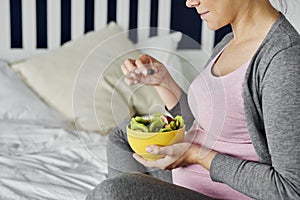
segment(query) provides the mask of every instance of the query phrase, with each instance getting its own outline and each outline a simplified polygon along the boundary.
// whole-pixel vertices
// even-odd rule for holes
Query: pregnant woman
[[[134,60],[128,58],[121,67],[126,77],[126,83],[130,85],[140,83],[155,87],[169,112],[175,115],[179,114],[184,117],[188,131],[185,142],[163,147],[152,145],[147,147],[147,151],[154,154],[165,154],[165,157],[156,161],[148,161],[133,153],[127,142],[124,127],[119,127],[111,133],[108,148],[109,171],[111,178],[104,181],[94,189],[87,199],[207,199],[211,198],[222,199],[300,199],[300,147],[299,143],[300,131],[300,38],[299,33],[295,30],[282,13],[276,10],[268,0],[187,0],[186,5],[191,8],[195,8],[210,30],[216,30],[228,24],[232,25],[232,33],[228,34],[215,48],[205,69],[191,84],[187,94],[184,93],[172,78],[162,63],[147,55],[142,55]],[[164,180],[168,180],[171,171],[173,184]],[[125,172],[143,172],[141,173],[123,173]],[[149,176],[144,173],[157,177]]]

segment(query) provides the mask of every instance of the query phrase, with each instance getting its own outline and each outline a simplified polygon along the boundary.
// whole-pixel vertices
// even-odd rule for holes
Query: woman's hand
[[[145,54],[140,56],[136,60],[130,59],[126,59],[121,66],[122,71],[126,76],[125,81],[128,85],[132,85],[140,83],[147,85],[151,85],[155,87],[157,92],[167,108],[170,109],[174,107],[178,102],[181,95],[181,89],[174,80],[164,65],[152,57]]]
[[[146,150],[150,153],[155,154],[162,154],[166,156],[164,158],[152,161],[153,160],[146,160],[141,157],[137,154],[133,154],[133,156],[136,160],[142,164],[147,167],[153,167],[157,168],[170,170],[179,167],[187,166],[188,165],[197,163],[197,157],[200,147],[200,146],[193,144],[185,142],[186,143],[179,143],[168,146],[163,147],[154,145],[149,146]]]
[[[138,83],[143,83],[141,84],[156,86],[161,84],[165,81],[164,79],[168,78],[172,78],[171,77],[168,72],[164,65],[149,55],[144,54],[140,56],[135,60],[131,59],[126,59],[122,65],[121,64],[121,68],[123,72],[126,76],[125,78],[125,82],[129,85],[137,84]]]
[[[156,160],[146,160],[134,152],[133,156],[136,160],[142,164],[147,167],[154,168],[159,168],[165,170],[170,170],[175,168],[182,167],[193,164],[200,164],[209,171],[212,160],[217,153],[216,152],[198,145],[186,142],[182,142],[184,143],[179,143],[168,146],[163,147],[154,145],[149,146],[146,150],[150,153],[155,154],[162,154],[166,157]]]

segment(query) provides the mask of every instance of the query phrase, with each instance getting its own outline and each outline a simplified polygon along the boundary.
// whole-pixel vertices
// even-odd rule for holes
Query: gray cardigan
[[[257,199],[300,199],[300,107],[300,38],[299,34],[286,19],[281,13],[279,18],[273,25],[271,29],[252,59],[246,74],[244,88],[244,108],[247,126],[254,148],[259,158],[259,162],[253,162],[218,153],[213,160],[211,165],[210,174],[212,180],[224,183],[252,198]],[[187,96],[183,93],[178,104],[170,111],[174,115],[181,113],[184,116],[187,126],[190,127],[194,119],[187,104]],[[211,58],[212,58],[232,39],[233,35],[229,33],[215,48]]]

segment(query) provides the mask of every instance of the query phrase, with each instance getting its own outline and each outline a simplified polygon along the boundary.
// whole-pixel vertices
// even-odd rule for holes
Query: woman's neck
[[[270,4],[268,0],[252,0],[245,8],[240,11],[235,20],[231,24],[232,29],[234,36],[232,43],[238,43],[243,42],[249,40],[262,40],[268,33],[271,27],[279,17],[279,12]]]

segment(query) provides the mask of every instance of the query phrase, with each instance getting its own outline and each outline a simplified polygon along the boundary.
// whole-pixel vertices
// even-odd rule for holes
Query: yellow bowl
[[[127,128],[127,135],[128,141],[130,145],[134,152],[135,152],[147,160],[156,160],[164,157],[164,155],[156,155],[146,152],[146,147],[153,144],[155,145],[164,146],[170,145],[181,142],[183,141],[185,133],[185,127],[183,127],[177,130],[165,132],[143,132],[130,129],[128,125]]]

